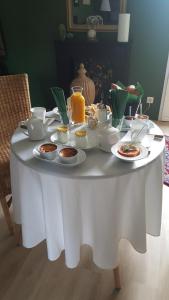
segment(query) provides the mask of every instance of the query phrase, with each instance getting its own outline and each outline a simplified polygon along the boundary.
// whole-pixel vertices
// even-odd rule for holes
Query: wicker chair
[[[28,78],[27,74],[19,74],[17,75],[0,76],[0,200],[2,208],[8,227],[10,233],[13,234],[14,229],[12,220],[9,209],[12,201],[12,197],[9,198],[7,202],[6,198],[7,195],[11,194],[10,179],[10,166],[9,162],[10,150],[10,143],[11,137],[18,124],[22,120],[24,120],[30,116],[30,100],[29,89]]]

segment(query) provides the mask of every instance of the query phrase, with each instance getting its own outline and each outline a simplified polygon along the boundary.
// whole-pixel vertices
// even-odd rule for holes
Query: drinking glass
[[[131,136],[131,141],[136,142],[141,142],[144,137],[148,132],[148,126],[147,124],[136,119],[132,121],[132,125],[130,130]]]
[[[123,117],[118,119],[116,118],[112,118],[112,126],[116,128],[120,131],[122,130],[124,119],[124,115]]]

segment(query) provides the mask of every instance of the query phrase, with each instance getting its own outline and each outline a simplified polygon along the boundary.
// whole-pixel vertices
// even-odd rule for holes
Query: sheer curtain
[[[167,67],[166,71],[164,84],[163,88],[163,92],[162,94],[160,110],[159,115],[159,120],[164,121],[169,121],[169,55],[168,58]]]

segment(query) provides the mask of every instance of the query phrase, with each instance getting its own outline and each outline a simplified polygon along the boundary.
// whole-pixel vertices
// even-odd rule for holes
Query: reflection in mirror
[[[87,31],[92,24],[98,31],[117,31],[118,17],[119,13],[124,13],[126,9],[126,0],[71,0],[67,0],[67,18],[68,30],[73,31]]]

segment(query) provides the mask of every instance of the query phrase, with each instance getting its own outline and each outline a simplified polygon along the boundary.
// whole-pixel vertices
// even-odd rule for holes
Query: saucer
[[[77,146],[75,141],[74,139],[70,137],[69,141],[65,143],[60,143],[62,142],[58,141],[57,133],[53,133],[55,134],[51,135],[50,139],[52,143],[60,144],[61,145],[69,146],[84,150],[89,150],[97,147],[97,143],[96,141],[92,142],[91,141],[87,143],[86,147],[79,147]]]
[[[55,158],[51,160],[50,158],[50,160],[42,157],[41,156],[38,150],[38,147],[35,147],[33,150],[33,156],[38,159],[42,161],[43,161],[56,165],[66,167],[73,167],[78,165],[84,162],[86,158],[86,155],[84,151],[80,149],[78,149],[77,161],[73,163],[65,163],[61,161],[57,153]]]

